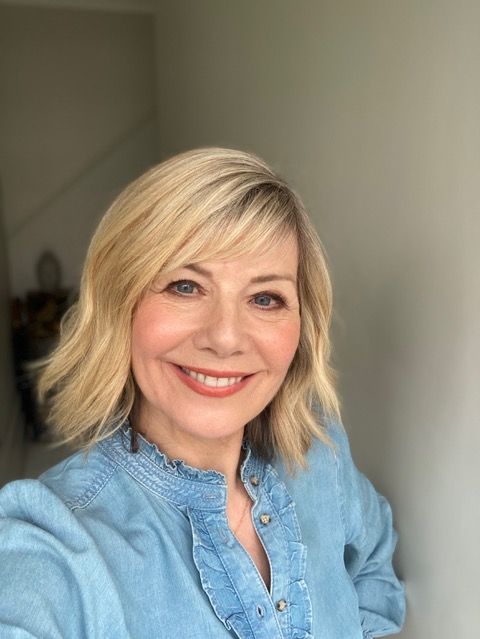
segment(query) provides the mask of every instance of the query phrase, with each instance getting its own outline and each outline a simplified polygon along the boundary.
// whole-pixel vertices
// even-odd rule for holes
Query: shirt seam
[[[165,494],[149,484],[145,479],[140,477],[134,472],[129,469],[128,465],[125,465],[117,461],[114,456],[109,453],[110,452],[102,447],[100,449],[101,453],[105,456],[120,469],[128,474],[130,477],[153,495],[167,502],[175,505],[179,509],[186,505],[184,503],[176,500],[169,495]],[[134,455],[142,454],[146,461],[155,467],[155,469],[159,469],[159,466],[149,459],[149,457],[140,451]],[[217,506],[210,508],[205,508],[203,509],[209,512],[214,512],[218,511],[218,507]],[[199,484],[203,483],[193,480],[188,480],[194,483]],[[168,472],[160,468],[161,471],[166,473],[169,478],[170,476]]]
[[[151,466],[156,470],[164,474],[167,478],[175,480],[187,481],[193,484],[204,486],[208,485],[225,487],[225,483],[209,482],[205,482],[200,479],[196,479],[173,472],[170,472],[154,461],[150,457],[146,452],[141,449],[131,455],[140,456]],[[107,456],[117,465],[125,469],[125,466],[116,459],[114,455],[110,455],[108,450],[100,444],[99,447],[102,453]]]
[[[104,489],[117,470],[118,466],[114,465],[110,467],[108,474],[107,472],[93,487],[90,487],[75,499],[69,499],[65,501],[65,504],[72,512],[78,509],[84,509],[88,507]]]
[[[183,480],[186,481],[203,486],[210,484],[216,486],[224,486],[225,484],[214,482],[206,482],[199,479],[194,479],[184,475],[180,475],[174,472],[170,472],[158,464],[153,461],[144,451],[138,450],[137,452],[131,454],[140,455],[150,465],[170,478]]]
[[[344,544],[346,544],[347,538],[347,529],[345,513],[345,500],[343,491],[341,486],[340,477],[340,462],[338,448],[332,453],[334,457],[335,461],[335,481],[337,496],[339,507],[340,520],[343,528],[344,536]]]
[[[134,472],[130,471],[128,467],[119,464],[119,468],[126,473],[143,488],[151,494],[157,498],[168,503],[172,504],[179,509],[186,505],[178,501],[177,501],[170,496],[164,494],[155,489],[146,482],[141,478],[137,476]]]

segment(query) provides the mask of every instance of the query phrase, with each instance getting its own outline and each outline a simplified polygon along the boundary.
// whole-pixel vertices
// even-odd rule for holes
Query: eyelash
[[[275,310],[279,308],[288,308],[287,300],[281,294],[266,291],[262,291],[253,296],[252,300],[262,297],[268,297],[275,301],[277,305],[273,306],[267,305],[268,306],[256,305],[256,306],[268,311]],[[177,280],[168,284],[165,290],[175,295],[182,297],[188,297],[194,293],[185,293],[175,290],[175,287],[183,284],[187,284],[198,290],[200,293],[201,287],[196,282],[189,280]]]

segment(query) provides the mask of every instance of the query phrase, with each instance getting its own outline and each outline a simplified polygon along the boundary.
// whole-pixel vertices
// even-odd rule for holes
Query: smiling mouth
[[[239,376],[219,377],[208,375],[180,366],[181,370],[192,379],[210,388],[226,388],[239,383],[246,376]]]
[[[177,364],[172,363],[173,369],[178,377],[188,388],[196,393],[207,397],[220,399],[228,397],[241,391],[256,377],[256,373],[248,373],[237,370],[218,370],[199,368],[190,368]]]

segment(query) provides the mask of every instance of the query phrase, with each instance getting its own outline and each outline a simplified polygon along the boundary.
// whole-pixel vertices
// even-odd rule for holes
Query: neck
[[[239,485],[239,471],[243,458],[242,451],[243,429],[227,437],[213,439],[198,437],[177,429],[168,429],[149,420],[139,419],[139,415],[131,414],[131,425],[148,441],[155,444],[170,459],[180,459],[190,466],[203,470],[214,470],[224,475],[229,492],[236,489]]]

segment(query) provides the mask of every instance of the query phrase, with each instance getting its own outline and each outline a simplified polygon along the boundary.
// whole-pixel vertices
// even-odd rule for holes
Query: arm
[[[40,639],[44,637],[63,639],[66,635],[62,634],[63,616],[74,608],[70,590],[71,586],[59,560],[53,555],[53,543],[50,547],[42,532],[29,523],[9,518],[0,510],[0,588],[2,595],[0,601],[0,636],[5,639]]]
[[[115,590],[94,541],[69,509],[57,496],[40,482],[35,480],[20,480],[6,485],[0,492],[0,639],[67,639],[81,637],[105,637],[107,628],[111,631],[117,629],[116,637],[123,636],[117,615],[119,608]]]
[[[358,596],[360,618],[365,639],[389,635],[400,631],[405,615],[405,601],[403,584],[397,579],[392,566],[392,557],[397,539],[392,523],[392,514],[388,502],[376,492],[369,480],[355,467],[352,459],[347,437],[343,427],[339,425],[332,434],[337,445],[336,449],[339,497],[345,533],[345,549],[344,553],[345,567],[351,578]]]

